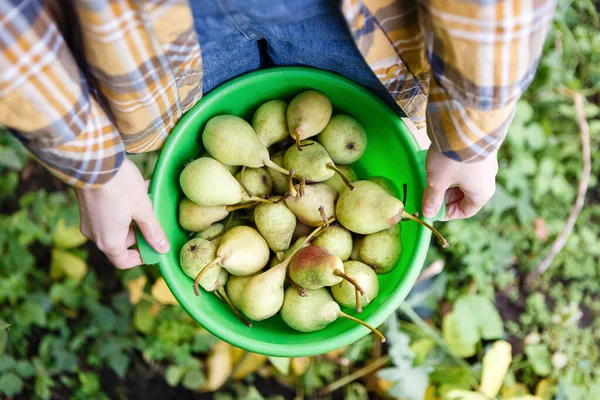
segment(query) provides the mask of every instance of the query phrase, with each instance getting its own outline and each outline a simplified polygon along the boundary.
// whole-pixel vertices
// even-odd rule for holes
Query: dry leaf
[[[517,383],[509,387],[504,387],[501,392],[501,397],[504,398],[516,397],[521,396],[528,395],[530,394],[529,390],[526,385],[525,385],[521,383]]]
[[[311,357],[297,357],[292,359],[291,363],[290,368],[291,373],[296,376],[300,376],[304,375],[304,374],[308,368],[311,362]]]
[[[424,399],[422,400],[438,400],[438,398],[436,395],[436,389],[434,385],[429,385],[425,393]]]
[[[52,239],[54,247],[65,250],[81,246],[87,242],[87,238],[82,235],[78,226],[76,225],[67,226],[64,219],[60,219],[58,222],[53,234]]]
[[[333,350],[327,353],[325,353],[325,357],[330,360],[336,360],[340,358],[347,348],[347,346],[334,350]]]
[[[151,294],[154,299],[158,302],[162,304],[169,305],[174,305],[179,304],[171,292],[163,278],[159,277],[152,286],[151,290]]]
[[[548,234],[547,229],[545,224],[545,220],[541,217],[536,217],[534,221],[535,232],[535,236],[543,242],[546,242],[548,238]]]
[[[555,396],[557,390],[557,386],[556,382],[550,379],[544,378],[539,381],[536,387],[535,395],[540,398],[544,400],[553,400]]]
[[[232,346],[230,349],[232,357],[233,366],[236,366],[241,359],[245,352],[243,349],[236,347]]]
[[[233,373],[233,379],[240,380],[255,372],[256,371],[265,364],[267,360],[267,356],[249,352],[246,352],[240,360]]]
[[[131,304],[135,305],[140,301],[143,296],[145,286],[147,282],[147,278],[145,275],[141,275],[141,276],[135,279],[131,280],[126,283],[129,293],[129,299]]]
[[[479,392],[470,391],[459,389],[451,389],[446,395],[446,400],[489,400],[489,398],[483,394]]]
[[[506,341],[501,340],[495,342],[490,350],[486,352],[483,361],[481,384],[479,390],[488,397],[493,398],[497,395],[501,388],[509,367],[512,360],[512,346]]]
[[[207,379],[206,383],[202,389],[204,391],[217,391],[227,380],[231,374],[233,367],[233,362],[231,350],[231,345],[221,341],[212,347],[211,352],[206,361],[207,371]]]
[[[51,261],[50,274],[53,279],[58,279],[64,275],[71,279],[79,282],[83,280],[87,272],[88,267],[85,261],[79,257],[67,251],[53,249],[51,255]]]

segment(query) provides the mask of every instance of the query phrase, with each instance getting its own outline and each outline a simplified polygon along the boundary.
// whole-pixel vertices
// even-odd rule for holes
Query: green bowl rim
[[[422,151],[414,137],[400,117],[378,97],[360,85],[346,78],[331,72],[308,67],[276,67],[251,72],[233,79],[219,86],[206,95],[181,118],[167,139],[158,158],[150,185],[150,195],[154,202],[153,194],[157,191],[159,182],[163,180],[163,164],[168,161],[172,153],[177,150],[171,138],[186,130],[190,122],[203,111],[209,103],[236,89],[242,82],[264,76],[271,76],[294,73],[308,74],[338,81],[363,96],[380,105],[398,127],[396,134],[400,136],[406,135],[413,152],[409,152],[413,165],[420,165],[418,152]],[[179,296],[173,289],[173,270],[163,265],[165,255],[159,255],[158,262],[160,272],[172,293],[184,310],[206,330],[222,340],[247,351],[272,356],[295,357],[317,355],[345,346],[355,342],[370,332],[367,328],[357,325],[334,338],[322,339],[315,343],[295,344],[279,344],[260,341],[230,331],[208,318],[200,320],[195,312],[199,303],[190,301],[187,297]],[[381,325],[399,306],[406,297],[417,279],[425,259],[431,238],[431,232],[422,227],[417,232],[417,242],[421,244],[414,250],[406,271],[398,284],[399,288],[365,321],[376,327]],[[424,187],[424,176],[419,174],[421,178],[422,190]]]

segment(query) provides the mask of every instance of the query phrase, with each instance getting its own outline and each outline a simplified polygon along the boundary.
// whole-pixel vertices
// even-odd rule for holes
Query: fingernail
[[[430,218],[435,216],[436,212],[437,211],[433,208],[428,206],[424,206],[422,211],[423,211],[424,216]]]
[[[169,251],[170,247],[170,246],[165,236],[158,244],[159,251],[162,253],[165,253]]]

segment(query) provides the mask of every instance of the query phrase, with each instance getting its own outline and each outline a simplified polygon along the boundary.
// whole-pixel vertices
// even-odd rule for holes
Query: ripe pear
[[[426,222],[411,214],[407,213],[404,209],[404,205],[401,201],[387,193],[385,189],[373,182],[366,180],[354,182],[355,191],[346,190],[341,193],[336,204],[336,216],[339,222],[346,228],[355,233],[368,235],[367,234],[376,233],[389,228],[399,223],[402,218],[407,218],[417,222],[431,230],[441,241],[443,247],[447,247],[448,243],[441,235],[438,231]]]
[[[306,247],[310,245],[310,241],[306,241],[307,236],[302,236],[297,239],[288,249],[282,252],[279,252],[271,259],[270,264],[271,268],[280,263],[284,260],[288,258],[300,249]]]
[[[336,164],[350,164],[358,160],[364,154],[367,144],[367,137],[364,129],[360,123],[355,119],[347,115],[340,114],[332,117],[325,129],[318,135],[317,139],[323,146]]]
[[[247,194],[244,198],[244,201],[251,201],[249,196],[266,197],[271,194],[273,186],[273,181],[271,177],[264,168],[246,168],[245,170],[239,172],[235,177],[238,182],[242,185]],[[285,177],[283,174],[278,174],[280,175]],[[242,174],[244,179],[242,180]]]
[[[269,318],[277,313],[281,308],[284,296],[284,284],[286,276],[287,266],[290,260],[287,260],[256,276],[249,281],[243,289],[240,308],[244,315],[252,320],[259,321]]]
[[[368,180],[377,184],[381,187],[389,194],[392,196],[396,197],[400,197],[400,193],[397,188],[393,181],[387,178],[380,176],[376,176],[374,177],[370,177]]]
[[[225,218],[230,213],[225,206],[211,206],[207,207],[198,205],[188,199],[184,198],[179,205],[179,222],[181,227],[187,231],[198,232],[208,229],[212,224]]]
[[[326,127],[330,120],[332,112],[332,105],[329,99],[322,93],[315,90],[307,90],[294,97],[290,103],[287,110],[287,121],[290,134],[296,141],[298,148],[300,148],[300,141],[318,134]]]
[[[300,222],[312,227],[316,227],[323,224],[323,219],[319,211],[319,207],[323,207],[326,218],[335,217],[335,203],[337,196],[337,192],[327,185],[323,183],[315,183],[317,184],[306,185],[304,189],[304,196],[291,197],[284,200],[289,209],[294,213]],[[299,185],[296,185],[296,189],[299,190]]]
[[[235,175],[240,170],[240,166],[234,166],[223,164],[224,167],[233,175]],[[200,157],[208,157],[212,158],[210,154],[209,154],[206,150],[201,153]]]
[[[332,175],[334,176],[323,182],[333,188],[339,194],[347,187],[342,178],[337,174]],[[337,167],[344,176],[351,182],[357,181],[357,176],[354,170],[350,166],[342,165],[338,165]]]
[[[276,165],[270,160],[268,150],[259,140],[251,125],[241,118],[230,115],[221,115],[212,118],[208,121],[204,129],[202,139],[206,150],[217,160],[224,164],[244,166],[255,168],[266,166],[273,168],[287,175],[287,171]]]
[[[212,261],[203,268],[196,276],[194,284],[196,290],[199,281],[208,268],[215,264],[219,264],[231,274],[238,276],[245,276],[253,274],[261,270],[268,262],[270,253],[268,245],[262,236],[253,228],[245,226],[236,226],[225,233]]]
[[[356,281],[365,291],[366,295],[360,295],[359,304],[367,305],[377,296],[379,288],[379,282],[376,274],[370,266],[358,261],[349,261],[344,263],[344,267],[345,273]],[[351,284],[344,280],[331,288],[332,295],[337,303],[345,307],[354,307],[356,303],[356,288]]]
[[[180,264],[183,271],[186,275],[193,279],[215,258],[217,247],[212,243],[204,239],[198,238],[194,238],[187,242],[182,248],[180,254]],[[199,281],[199,285],[205,290],[211,292],[216,290],[221,269],[221,267],[217,262],[206,270]]]
[[[287,124],[286,111],[287,113],[287,104],[281,100],[272,100],[264,103],[255,111],[252,121],[252,126],[258,138],[263,145],[268,148],[272,145],[285,139],[289,135]]]
[[[242,299],[242,293],[244,288],[250,280],[260,273],[256,273],[251,275],[245,276],[240,276],[230,275],[226,285],[226,290],[229,297],[231,301],[235,308],[241,309]]]
[[[344,262],[348,260],[351,254],[353,245],[351,233],[339,224],[330,225],[327,229],[326,229],[312,241],[312,245],[323,247],[327,249],[339,258]]]
[[[288,191],[289,186],[288,183],[288,177],[280,172],[270,169],[268,169],[267,172],[270,176],[273,182],[273,193],[277,195],[285,195]],[[271,161],[277,165],[283,168],[284,166],[284,159],[285,151],[281,151],[276,153],[272,156]]]
[[[185,166],[180,176],[180,185],[187,198],[199,205],[208,207],[212,206],[229,205],[237,204],[242,200],[244,192],[239,183],[220,162],[212,158],[204,157],[195,160]]]
[[[384,274],[390,272],[397,264],[400,258],[402,246],[401,243],[401,229],[400,224],[382,231],[365,236],[360,247],[360,259],[365,263],[375,268],[376,274]]]
[[[324,288],[311,290],[306,290],[305,296],[301,296],[295,287],[289,287],[285,292],[284,302],[281,311],[281,315],[284,322],[293,329],[302,332],[315,332],[323,329],[338,318],[344,318],[349,319],[364,326],[369,329],[379,337],[382,342],[385,342],[385,338],[379,331],[362,321],[342,312],[339,306],[334,300],[328,290]]]
[[[283,251],[289,249],[296,223],[296,217],[293,212],[289,209],[283,201],[276,202],[282,198],[274,198],[275,203],[262,203],[257,205],[254,210],[254,219],[258,230],[265,239],[271,249],[275,252]]]
[[[291,258],[289,268],[289,275],[293,282],[302,288],[311,289],[315,289],[328,286],[332,286],[342,281],[344,271],[342,261],[334,254],[322,247],[311,245],[301,249]]]

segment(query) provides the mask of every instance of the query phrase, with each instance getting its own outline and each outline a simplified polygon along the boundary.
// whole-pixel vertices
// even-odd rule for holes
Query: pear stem
[[[200,296],[199,287],[199,282],[202,276],[208,269],[222,261],[222,257],[217,257],[214,259],[203,268],[197,275],[194,281],[193,285],[196,296]]]
[[[243,166],[241,170],[240,183],[240,184],[245,192],[247,193],[248,197],[252,197],[254,196],[252,192],[248,189],[244,182],[245,174],[245,172],[247,168],[247,166]]]
[[[293,179],[295,171],[292,167],[289,171],[288,180],[288,192],[285,196],[292,197],[297,197],[298,193],[295,188],[293,183]]]
[[[376,329],[370,325],[365,322],[345,313],[341,311],[338,312],[338,317],[340,317],[345,318],[360,324],[369,329],[377,336],[379,337],[382,343],[386,343],[386,339],[384,335]]]
[[[249,200],[255,202],[265,203],[274,204],[275,202],[271,200],[270,200],[255,196],[251,196],[253,197],[249,197]],[[254,205],[256,205],[255,203]]]
[[[352,184],[342,172],[342,171],[337,168],[334,164],[330,163],[326,164],[326,168],[331,170],[338,174],[345,184],[351,191],[355,191],[355,188]]]
[[[236,315],[247,327],[252,328],[252,323],[249,322],[234,306],[231,302],[225,291],[224,291],[222,287],[219,287],[214,293],[219,299],[223,301],[230,306],[230,307]]]
[[[355,287],[355,291],[356,307],[357,312],[362,313],[363,310],[362,310],[360,298],[360,293],[358,289],[358,288]]]
[[[291,174],[290,173],[290,171],[289,171],[284,168],[279,166],[269,159],[265,160],[264,161],[264,165],[277,171],[285,175]]]
[[[298,285],[294,283],[293,284],[293,285],[296,289],[299,296],[302,297],[306,297],[307,295],[307,289],[305,288],[303,288]]]
[[[323,221],[323,226],[322,224],[323,229],[327,227],[328,227],[329,223],[328,224],[328,219],[326,215],[324,210],[324,206],[320,206],[318,209],[318,210]]]
[[[302,249],[305,244],[309,242],[317,235],[323,231],[327,226],[335,221],[335,217],[332,217],[327,220],[327,225],[326,227],[320,226],[314,229],[302,242],[295,250],[291,252],[291,254],[278,264],[276,265],[280,265],[285,263],[289,261],[298,251]]]
[[[301,128],[300,129],[299,127],[295,129],[296,142],[296,146],[301,153],[302,149],[301,143],[301,137],[303,132]]]
[[[256,200],[255,202],[245,203],[233,205],[226,206],[226,210],[230,212],[236,211],[237,210],[246,208],[250,208],[256,205],[257,205],[258,202]]]
[[[229,216],[222,230],[218,233],[206,239],[207,241],[211,241],[218,238],[223,235],[224,235],[228,228],[233,218],[234,212],[233,210],[229,215]]]
[[[298,189],[299,195],[300,197],[304,197],[304,189],[306,185],[306,179],[302,177],[299,186],[299,191]]]
[[[403,218],[407,218],[416,222],[426,227],[434,233],[440,240],[443,248],[448,248],[449,244],[446,240],[440,233],[439,231],[429,224],[421,219],[406,212],[407,211],[402,211],[402,216]]]

